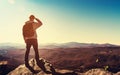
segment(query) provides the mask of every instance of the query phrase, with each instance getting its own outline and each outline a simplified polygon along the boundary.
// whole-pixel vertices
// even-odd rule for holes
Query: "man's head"
[[[34,15],[30,15],[29,19],[31,20],[29,21],[34,21],[35,17]]]

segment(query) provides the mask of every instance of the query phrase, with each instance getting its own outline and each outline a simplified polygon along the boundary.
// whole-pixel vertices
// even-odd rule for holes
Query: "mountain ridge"
[[[72,42],[68,42],[66,43],[55,43],[43,44],[45,45],[41,44],[40,43],[39,48],[53,49],[54,48],[87,48],[100,47],[120,47],[120,45],[118,45],[107,43],[100,44],[94,43],[86,43]],[[5,50],[9,49],[13,50],[11,49],[18,49],[23,48],[21,49],[25,48],[25,44],[11,43],[0,43],[0,50],[5,49]]]

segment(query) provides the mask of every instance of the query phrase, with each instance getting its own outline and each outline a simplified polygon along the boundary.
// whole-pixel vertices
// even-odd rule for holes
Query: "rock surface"
[[[33,74],[26,66],[25,68],[25,64],[23,64],[19,66],[14,70],[7,74],[10,75],[81,75],[79,74],[78,74],[72,71],[68,70],[62,70],[54,69],[53,67],[52,71],[51,70],[50,64],[51,66],[51,64],[45,60],[43,58],[42,60],[45,62],[45,66],[48,71],[51,71],[52,73],[51,74],[47,74],[42,71],[37,65],[35,59],[31,59],[29,62],[30,66],[33,68],[34,68],[35,71],[39,71],[38,72],[37,74]],[[41,60],[41,59],[40,59],[40,60]]]
[[[30,66],[33,68],[35,68],[33,69],[39,72],[37,74],[33,74],[29,69],[25,67],[25,64],[23,64],[19,66],[14,70],[7,74],[10,75],[120,75],[120,72],[116,73],[112,73],[103,69],[98,68],[89,70],[84,73],[75,72],[70,70],[67,70],[63,69],[65,70],[55,69],[53,68],[52,70],[50,66],[51,64],[50,63],[43,59],[39,59],[42,60],[45,62],[45,66],[47,70],[52,72],[52,74],[47,74],[42,71],[37,65],[35,59],[31,59],[29,62]]]

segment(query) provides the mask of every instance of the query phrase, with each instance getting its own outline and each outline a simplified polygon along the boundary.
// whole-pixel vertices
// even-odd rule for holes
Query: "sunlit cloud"
[[[15,0],[9,0],[7,1],[11,4],[15,4]]]

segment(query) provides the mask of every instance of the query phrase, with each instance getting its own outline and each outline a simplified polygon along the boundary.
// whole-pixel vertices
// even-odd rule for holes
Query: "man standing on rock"
[[[33,15],[30,15],[29,20],[30,21],[27,21],[23,27],[23,37],[26,44],[26,48],[25,59],[25,65],[31,72],[36,73],[36,72],[29,64],[29,59],[28,61],[29,56],[28,58],[31,46],[33,46],[35,53],[35,58],[38,66],[46,73],[51,73],[48,71],[46,71],[46,69],[44,65],[46,63],[44,63],[40,60],[39,59],[38,44],[37,40],[37,36],[36,29],[38,29],[42,24],[42,22],[37,18]],[[34,21],[35,19],[36,21],[37,22]]]

